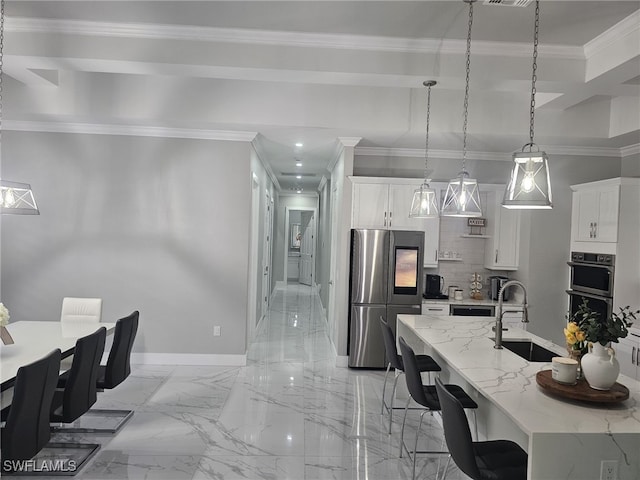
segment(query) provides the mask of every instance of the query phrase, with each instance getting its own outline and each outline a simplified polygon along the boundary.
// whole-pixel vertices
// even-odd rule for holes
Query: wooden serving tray
[[[537,372],[536,377],[537,384],[544,390],[555,395],[570,399],[596,403],[616,403],[629,399],[629,391],[627,387],[616,382],[608,391],[595,390],[590,387],[584,378],[578,380],[575,385],[569,385],[561,384],[552,379],[552,373],[550,369]]]

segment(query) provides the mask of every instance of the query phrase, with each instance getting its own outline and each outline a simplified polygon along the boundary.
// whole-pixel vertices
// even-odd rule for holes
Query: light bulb
[[[530,192],[534,189],[535,185],[535,181],[534,179],[533,172],[526,172],[524,176],[520,186],[522,191],[526,193]]]
[[[467,201],[465,188],[464,190],[464,186],[463,188],[460,195],[460,204],[463,209],[465,208]]]
[[[421,209],[422,211],[426,210],[428,206],[428,202],[426,198],[423,198],[421,201]]]
[[[13,194],[13,189],[10,188],[6,190],[6,191],[4,199],[4,205],[8,207],[10,207],[14,205],[15,201],[14,192]]]

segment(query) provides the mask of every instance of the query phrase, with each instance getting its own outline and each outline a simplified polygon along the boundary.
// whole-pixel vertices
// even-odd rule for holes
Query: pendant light
[[[532,85],[530,107],[530,142],[524,145],[521,152],[513,153],[514,164],[510,180],[504,195],[502,206],[511,209],[552,209],[552,197],[548,163],[548,158],[545,152],[541,151],[534,142],[534,125],[537,61],[537,55],[539,31],[539,0],[536,0],[532,75]]]
[[[5,214],[26,214],[37,215],[39,212],[30,185],[23,183],[0,180],[0,213]],[[0,0],[0,148],[1,146],[2,116],[2,90],[3,68],[4,19],[4,0]]]
[[[427,108],[426,123],[425,146],[425,165],[424,182],[419,188],[415,190],[409,215],[410,218],[434,218],[438,217],[438,212],[437,199],[435,190],[431,188],[427,177],[429,173],[428,165],[429,130],[430,112],[431,88],[438,83],[433,80],[423,81],[423,85],[427,87]]]
[[[471,179],[466,169],[467,137],[468,109],[470,69],[471,34],[473,17],[473,3],[477,0],[462,0],[469,5],[469,15],[466,58],[466,82],[464,102],[463,141],[462,169],[458,176],[450,181],[447,188],[443,202],[442,211],[442,216],[467,217],[478,217],[482,215],[481,208],[478,185],[476,179]]]

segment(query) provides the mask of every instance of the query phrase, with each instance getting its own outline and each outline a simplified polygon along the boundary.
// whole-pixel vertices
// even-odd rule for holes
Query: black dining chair
[[[139,312],[135,311],[129,315],[116,321],[113,341],[106,365],[98,365],[96,385],[98,390],[113,389],[122,383],[131,374],[130,359],[133,344],[138,330]],[[74,431],[88,433],[116,433],[133,415],[133,410],[109,409],[90,409],[86,414],[121,418],[113,428],[75,428]],[[65,386],[69,377],[69,371],[60,376],[59,386]]]
[[[423,385],[418,365],[416,356],[413,349],[408,345],[403,337],[399,337],[399,343],[401,352],[404,362],[406,383],[410,396],[406,403],[404,416],[402,426],[400,442],[400,458],[405,450],[413,462],[412,479],[415,479],[416,461],[417,454],[427,454],[438,455],[447,454],[450,452],[444,451],[417,451],[417,445],[425,413],[439,412],[441,408],[435,385]],[[409,407],[411,400],[424,407],[420,415],[420,419],[416,432],[414,446],[413,450],[409,450],[404,441],[404,433]],[[474,410],[478,408],[477,403],[460,387],[456,385],[447,385],[451,392],[461,403],[463,408]]]
[[[57,381],[61,358],[61,349],[56,349],[46,356],[36,361],[18,368],[15,380],[11,405],[2,410],[2,421],[6,422],[1,432],[1,439],[0,448],[2,459],[2,471],[6,474],[12,473],[11,461],[18,460],[29,460],[39,453],[49,441],[51,436],[49,425],[49,412]]]
[[[59,380],[52,402],[49,422],[70,424],[86,413],[97,400],[97,378],[99,363],[104,351],[106,336],[106,327],[101,327],[91,334],[77,340],[74,351],[72,366],[64,380]],[[72,427],[54,427],[55,431],[73,432],[78,430]]]
[[[463,406],[449,386],[443,384],[440,380],[436,379],[436,389],[440,400],[445,439],[451,456],[459,469],[474,480],[526,480],[528,455],[517,443],[507,440],[473,441]],[[449,462],[448,460],[441,480],[445,480]]]
[[[380,316],[380,323],[382,330],[385,349],[385,355],[388,363],[383,384],[381,414],[385,414],[385,409],[389,414],[389,422],[388,433],[391,433],[393,409],[401,409],[404,407],[393,407],[394,403],[398,378],[403,374],[405,369],[402,357],[397,351],[395,336],[391,328],[384,318]],[[441,371],[441,367],[437,363],[430,355],[417,355],[416,358],[418,368],[420,372],[429,372],[429,377],[431,372]],[[389,404],[386,403],[385,394],[387,383],[388,375],[392,367],[395,372],[393,386]]]

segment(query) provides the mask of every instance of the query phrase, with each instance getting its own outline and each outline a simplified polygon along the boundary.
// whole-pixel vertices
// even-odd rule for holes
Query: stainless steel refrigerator
[[[396,318],[399,313],[421,314],[424,243],[424,231],[406,231],[363,229],[352,229],[351,235],[349,322],[349,367],[370,368],[386,368],[384,344],[380,324],[380,316],[387,321],[395,333],[396,325]]]

